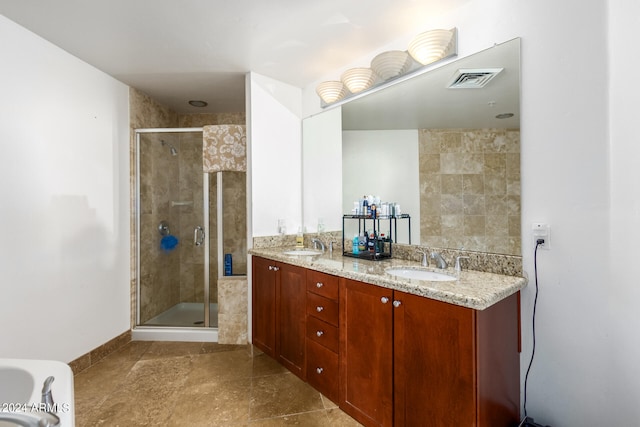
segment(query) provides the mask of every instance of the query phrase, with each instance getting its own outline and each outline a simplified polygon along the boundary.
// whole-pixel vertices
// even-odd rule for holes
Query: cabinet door
[[[346,412],[366,426],[391,426],[393,419],[393,369],[392,290],[342,278],[340,290],[340,407]]]
[[[278,263],[279,271],[278,270],[279,279],[277,283],[276,308],[277,317],[276,322],[276,338],[277,360],[300,378],[305,378],[305,344],[306,330],[305,326],[306,308],[306,277],[304,268],[291,265]]]
[[[252,343],[257,347],[270,356],[275,357],[275,338],[276,330],[275,326],[276,294],[276,279],[275,262],[262,258],[253,256],[252,261],[253,266],[252,289]]]
[[[396,291],[393,296],[397,306],[394,310],[394,372],[395,426],[414,426],[427,425],[435,427],[466,426],[476,426],[476,416],[474,318],[474,310]]]

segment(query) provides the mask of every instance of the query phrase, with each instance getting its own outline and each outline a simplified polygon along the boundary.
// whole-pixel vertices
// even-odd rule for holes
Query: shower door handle
[[[197,246],[201,246],[204,242],[205,237],[205,233],[203,227],[201,226],[196,226],[194,230],[194,245]]]

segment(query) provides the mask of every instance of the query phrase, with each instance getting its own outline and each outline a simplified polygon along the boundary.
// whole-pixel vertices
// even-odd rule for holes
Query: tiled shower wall
[[[520,214],[520,132],[516,130],[486,129],[421,129],[419,135],[419,152],[421,195],[421,240],[430,246],[493,253],[520,255],[521,249]]]
[[[198,134],[168,134],[156,135],[147,158],[140,161],[152,167],[141,180],[141,193],[150,203],[142,207],[142,240],[154,243],[141,253],[141,285],[146,288],[143,294],[141,321],[145,321],[179,302],[202,302],[204,298],[203,281],[203,257],[192,243],[195,225],[202,224],[202,135]],[[245,124],[245,113],[199,114],[177,114],[136,89],[130,88],[131,157],[131,205],[135,210],[135,128],[150,128],[200,127],[212,124]],[[177,236],[180,242],[174,251],[166,253],[160,250],[157,226],[162,219],[167,220],[171,226],[171,233]],[[230,199],[241,204],[231,208],[232,216],[241,222],[243,217],[246,225],[246,197],[243,179],[240,192]],[[216,239],[216,176],[210,176],[209,181],[211,208],[210,238]],[[217,302],[217,247],[212,243],[210,271],[211,282],[210,301]],[[136,284],[135,259],[132,259],[131,285],[132,325],[135,325],[136,301]],[[160,144],[161,138],[178,148],[178,156],[171,156],[169,148]],[[247,256],[234,256],[235,272],[242,268],[242,263],[246,263]],[[238,239],[246,254],[246,226],[242,230],[243,234]],[[171,206],[171,201],[193,201],[193,205]],[[132,256],[136,255],[135,237],[132,233]],[[135,211],[131,219],[131,230],[135,230]],[[225,233],[232,240],[232,230]]]

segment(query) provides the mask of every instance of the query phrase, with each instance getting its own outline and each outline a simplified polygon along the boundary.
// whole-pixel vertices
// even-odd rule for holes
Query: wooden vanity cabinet
[[[254,256],[252,262],[252,344],[273,358],[276,358],[276,347],[275,343],[276,331],[276,291],[277,263],[274,261]]]
[[[253,336],[252,341],[254,345],[277,360],[300,378],[305,379],[305,345],[306,281],[306,269],[288,264],[272,261],[258,257],[253,257],[252,304],[252,326]]]
[[[343,278],[340,295],[341,322],[340,327],[341,374],[340,383],[340,407],[366,426],[424,426],[444,427],[454,426],[505,427],[517,424],[519,416],[519,351],[518,296],[514,295],[482,311],[470,309]]]
[[[331,400],[337,403],[339,399],[339,302],[339,277],[314,271],[307,271],[307,304],[306,337],[307,365],[306,379],[313,386]]]

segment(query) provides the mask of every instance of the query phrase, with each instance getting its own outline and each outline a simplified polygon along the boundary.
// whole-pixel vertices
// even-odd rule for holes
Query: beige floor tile
[[[261,353],[253,356],[253,371],[252,373],[253,377],[267,376],[270,375],[281,374],[289,372],[285,367],[281,365],[272,358],[264,353]]]
[[[149,359],[170,357],[175,356],[196,355],[201,353],[203,348],[203,343],[199,342],[152,342],[147,351],[143,354],[142,359]]]
[[[256,420],[324,409],[320,393],[291,373],[281,374],[254,378],[251,397],[250,420]]]
[[[325,410],[319,410],[321,411],[316,411],[299,414],[290,415],[262,420],[251,421],[249,426],[254,427],[266,427],[289,426],[320,427],[334,427],[330,424]]]
[[[234,351],[220,352],[204,354],[192,357],[192,365],[187,382],[188,385],[207,383],[215,383],[238,379],[251,378],[253,360],[245,350],[236,350]]]
[[[270,357],[250,346],[227,346],[214,343],[133,342],[75,376],[75,406],[77,427],[112,426],[134,427],[139,426],[212,426],[231,427],[296,425],[301,426],[356,427],[360,425],[340,410],[334,403],[292,374]]]
[[[354,419],[339,409],[337,408],[327,410],[327,415],[329,423],[328,426],[335,427],[362,427],[362,425]]]
[[[251,378],[247,378],[239,380],[187,386],[180,391],[180,400],[176,402],[171,417],[168,421],[167,426],[230,426],[246,425],[249,420],[249,403],[251,391]]]

